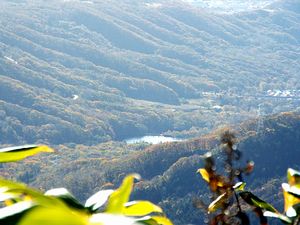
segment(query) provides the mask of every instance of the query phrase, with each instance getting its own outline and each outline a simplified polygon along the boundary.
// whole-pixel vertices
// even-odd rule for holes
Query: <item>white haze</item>
[[[270,4],[276,1],[277,0],[181,0],[183,1],[196,6],[204,8],[208,8],[215,11],[219,12],[230,13],[253,10],[258,9],[262,9],[269,5]]]

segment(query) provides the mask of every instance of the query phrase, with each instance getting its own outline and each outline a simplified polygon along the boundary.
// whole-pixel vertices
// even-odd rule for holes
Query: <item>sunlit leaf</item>
[[[6,207],[0,209],[0,224],[3,225],[13,225],[17,224],[17,223],[25,213],[33,207],[34,207],[34,203],[29,201],[23,202],[16,203]]]
[[[41,205],[51,205],[60,206],[64,207],[65,205],[62,201],[56,198],[50,196],[46,196],[41,193],[40,192],[28,187],[24,184],[16,182],[3,179],[0,178],[0,188],[4,188],[5,190],[4,194],[5,193],[14,195],[14,198],[17,198],[21,196],[30,196],[34,202],[35,202]]]
[[[206,169],[202,168],[200,168],[200,170],[199,168],[197,172],[199,172],[204,180],[209,183],[210,181],[209,174]]]
[[[23,146],[11,147],[0,149],[0,163],[11,162],[22,160],[30,156],[32,156],[38,153],[43,152],[53,152],[54,150],[46,146],[28,145]]]
[[[280,219],[282,222],[290,224],[292,223],[292,220],[286,216],[279,213],[267,211],[265,211],[263,215],[266,217],[271,217]]]
[[[286,214],[288,217],[295,217],[299,215],[300,215],[300,203],[296,204],[291,207],[287,209]]]
[[[300,182],[300,172],[295,170],[291,168],[290,167],[287,171],[287,178],[289,185],[294,185]]]
[[[300,194],[299,195],[300,188],[299,190],[296,186],[292,186],[292,187],[288,184],[287,183],[283,183],[282,186],[283,190],[284,202],[284,208],[285,212],[291,207],[295,205],[300,203],[300,198],[298,197]]]
[[[243,191],[245,187],[246,183],[242,182],[237,182],[239,183],[236,183],[233,187],[234,190],[239,191]]]
[[[173,225],[173,224],[168,218],[160,216],[152,216],[151,219],[154,220],[157,224],[162,225]]]
[[[55,188],[57,189],[52,189],[47,191],[45,194],[47,196],[54,196],[58,198],[64,202],[64,203],[70,207],[77,209],[85,209],[85,207],[80,203],[77,200],[67,189],[63,188]]]
[[[38,208],[32,210],[27,214],[23,217],[18,225],[87,225],[88,223],[88,217],[87,215],[78,213],[67,208],[51,207],[50,208],[46,207],[36,207]]]
[[[5,192],[9,189],[7,188],[4,187],[0,188],[0,202],[3,202],[8,201],[14,198],[18,198],[16,197],[20,196],[12,193],[9,193]]]
[[[216,199],[212,202],[210,204],[208,207],[208,212],[210,213],[215,211],[220,208],[223,204],[228,198],[228,197],[227,193],[225,193],[221,195]]]
[[[173,225],[173,223],[167,218],[163,216],[146,216],[144,217],[136,220],[142,222],[144,223],[142,224],[153,225]]]
[[[154,204],[148,201],[131,201],[133,202],[128,202],[125,204],[125,208],[123,210],[123,214],[127,216],[143,216],[147,215],[151,213],[162,213],[162,209]]]
[[[250,205],[253,206],[258,207],[265,210],[272,212],[277,212],[277,211],[273,206],[266,202],[262,200],[250,192],[246,191],[242,191],[244,192],[240,192],[239,194],[243,199],[246,202]]]
[[[298,184],[299,185],[294,185],[292,186],[286,183],[283,183],[282,186],[283,189],[287,192],[293,195],[298,198],[300,198],[300,185]]]
[[[96,211],[97,210],[105,204],[110,196],[114,191],[115,190],[101,190],[93,195],[86,201],[85,206],[86,208],[90,208],[92,211]]]
[[[291,207],[287,209],[286,212],[286,216],[291,217],[289,218],[293,217],[296,217],[297,215],[297,214],[296,210],[292,207]]]
[[[209,174],[205,168],[201,168],[196,172],[199,172],[204,180],[209,183],[210,186],[213,191],[214,191],[219,187],[224,187],[224,183],[222,177],[220,176],[214,175],[216,176]]]
[[[142,225],[135,220],[135,219],[127,217],[120,215],[111,214],[105,213],[97,213],[99,214],[94,214],[90,217],[88,225]]]
[[[122,214],[122,212],[124,208],[124,204],[128,201],[133,187],[134,181],[134,179],[140,179],[140,176],[136,174],[132,174],[125,177],[120,187],[111,194],[108,201],[107,207],[105,211],[109,213],[120,214]]]

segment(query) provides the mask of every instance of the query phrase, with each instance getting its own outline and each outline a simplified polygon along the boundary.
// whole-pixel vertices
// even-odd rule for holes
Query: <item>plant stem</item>
[[[300,214],[295,220],[293,223],[293,225],[300,225]]]
[[[235,191],[236,190],[233,191],[236,199],[237,205],[240,213],[241,212],[242,212],[241,208],[238,197]]]

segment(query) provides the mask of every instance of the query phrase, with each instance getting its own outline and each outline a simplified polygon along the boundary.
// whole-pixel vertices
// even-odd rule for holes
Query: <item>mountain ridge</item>
[[[1,94],[1,109],[11,119],[2,123],[1,137],[15,137],[10,140],[1,138],[1,144],[15,143],[21,144],[29,141],[64,144],[79,140],[75,143],[92,145],[110,140],[119,140],[145,134],[178,133],[187,134],[196,129],[199,134],[208,133],[211,129],[219,127],[224,122],[228,124],[252,118],[260,102],[271,113],[292,110],[296,107],[297,102],[282,101],[277,108],[277,102],[264,99],[249,99],[250,104],[236,104],[239,100],[229,96],[208,98],[203,96],[203,92],[218,93],[226,92],[238,95],[254,95],[258,93],[252,87],[257,87],[261,96],[271,89],[300,89],[300,84],[297,79],[299,60],[299,29],[300,19],[295,2],[275,3],[264,10],[254,10],[231,15],[225,14],[216,14],[175,1],[171,2],[127,1],[92,2],[73,1],[69,2],[57,1],[27,1],[19,2],[1,1],[0,63],[1,89],[7,91],[10,82],[10,95]],[[39,112],[44,119],[44,126],[55,130],[51,136],[39,135],[31,128],[33,136],[39,137],[34,140],[24,138],[21,124],[26,126],[27,110],[22,108],[24,104]],[[60,120],[70,123],[67,128],[70,135],[60,139],[65,132],[56,122],[47,120],[47,115],[56,117]],[[20,106],[19,110],[26,112],[23,117],[17,117],[5,110],[13,104]],[[215,105],[223,107],[224,113],[215,112]],[[27,96],[26,101],[11,96]],[[76,101],[72,99],[73,94],[79,97]],[[159,125],[154,127],[150,121]],[[208,120],[205,115],[210,115]]]

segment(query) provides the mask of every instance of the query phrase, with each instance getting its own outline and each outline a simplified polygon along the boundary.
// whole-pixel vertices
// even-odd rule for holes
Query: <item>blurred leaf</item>
[[[131,201],[133,202],[128,202],[125,204],[125,208],[123,210],[124,215],[129,216],[143,216],[147,215],[151,213],[162,213],[162,209],[154,204],[148,201]]]
[[[245,186],[246,186],[246,183],[244,182],[240,182],[236,183],[233,187],[233,189],[236,191],[243,191]]]
[[[199,168],[197,172],[199,172],[204,180],[209,183],[210,182],[209,175],[209,173],[205,170],[207,169],[201,168],[200,169]]]
[[[34,203],[30,201],[23,201],[25,202],[20,202],[0,209],[0,225],[15,225],[27,211],[33,207],[34,207]]]
[[[133,174],[125,177],[120,187],[111,194],[108,201],[107,207],[105,211],[109,213],[122,214],[122,212],[124,208],[124,204],[128,201],[133,187],[134,181],[134,179],[140,179],[140,176],[137,174]]]
[[[88,225],[142,225],[135,220],[135,219],[127,217],[120,215],[111,214],[105,213],[97,213],[99,214],[94,214],[90,217]]]
[[[87,225],[88,223],[88,219],[87,215],[78,213],[67,208],[51,207],[50,208],[46,207],[37,207],[31,211],[23,217],[18,225]]]
[[[287,179],[290,186],[291,184],[291,186],[296,184],[300,182],[300,172],[295,170],[291,168],[290,167],[287,171]]]
[[[295,205],[300,203],[300,197],[299,199],[300,194],[299,193],[300,189],[295,186],[292,186],[292,187],[288,184],[287,183],[283,183],[282,185],[284,200],[284,208],[285,212],[291,207]]]
[[[163,225],[173,225],[172,223],[168,218],[160,216],[153,216],[150,218],[158,223],[156,224]]]
[[[136,220],[142,222],[143,224],[152,225],[173,225],[173,223],[167,218],[163,216],[146,216],[144,217]]]
[[[14,198],[17,198],[19,195],[11,193],[6,193],[6,192],[8,189],[4,187],[3,187],[1,188],[0,189],[0,202],[4,202],[9,201]]]
[[[291,207],[287,209],[286,212],[286,216],[290,218],[298,216],[297,215],[297,213],[295,209],[293,208],[295,207]]]
[[[285,183],[286,184],[281,184],[285,187],[284,190],[293,195],[297,198],[300,199],[300,185],[298,184],[291,186],[290,185]]]
[[[34,202],[38,203],[40,205],[48,205],[46,206],[53,205],[58,206],[65,207],[65,205],[62,201],[57,198],[52,197],[50,196],[46,196],[41,193],[40,192],[28,187],[24,184],[16,182],[3,179],[0,178],[0,188],[4,188],[1,190],[6,190],[2,193],[12,194],[16,200],[20,197],[25,196],[30,196]]]
[[[253,162],[255,161],[249,161],[246,166],[245,170],[243,171],[247,174],[249,174],[253,171],[255,163]]]
[[[80,203],[77,200],[67,189],[63,188],[55,188],[57,189],[52,189],[48,190],[45,194],[47,196],[53,196],[58,198],[64,202],[64,203],[70,207],[77,209],[85,209],[85,207]]]
[[[258,207],[265,210],[273,212],[277,212],[277,211],[273,206],[266,202],[262,200],[250,192],[246,191],[242,191],[244,192],[240,192],[239,194],[243,199],[245,202],[252,206]]]
[[[286,216],[279,213],[267,211],[262,214],[267,217],[271,217],[280,219],[282,222],[290,224],[292,223],[292,220],[290,219]]]
[[[225,193],[221,195],[216,199],[213,202],[212,201],[208,207],[208,213],[210,213],[215,211],[220,208],[223,204],[223,203],[227,201],[228,197],[227,193]]]
[[[287,216],[290,218],[296,217],[296,216],[300,215],[300,203],[298,204],[296,204],[291,207],[287,209],[286,213],[286,217]]]
[[[93,195],[88,199],[87,200],[85,204],[85,207],[91,209],[89,210],[93,211],[93,212],[97,210],[105,204],[110,196],[114,191],[115,190],[101,190]]]
[[[196,172],[199,172],[204,180],[209,183],[210,186],[213,191],[217,190],[218,187],[224,187],[224,185],[223,178],[220,176],[213,174],[215,173],[209,174],[205,168],[201,168]]]
[[[32,156],[38,153],[43,152],[53,152],[54,150],[46,146],[28,145],[23,146],[11,147],[0,149],[0,163],[8,162],[12,162],[22,160],[30,156]]]

